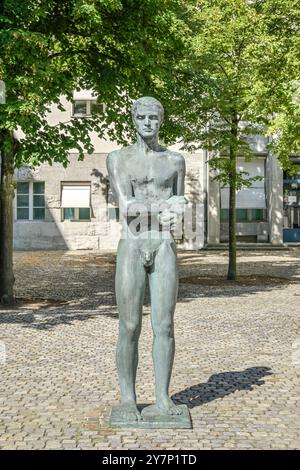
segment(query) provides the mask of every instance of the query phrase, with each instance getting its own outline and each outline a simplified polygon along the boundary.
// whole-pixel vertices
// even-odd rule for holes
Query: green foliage
[[[291,92],[292,98],[283,103],[280,110],[273,118],[269,129],[269,133],[272,137],[272,143],[271,148],[278,156],[282,169],[292,174],[296,174],[299,170],[296,165],[292,164],[289,157],[293,155],[300,155],[300,81],[291,82]]]
[[[130,142],[134,133],[128,116],[132,100],[143,94],[155,96],[164,102],[167,117],[161,133],[166,144],[179,137],[187,150],[205,147],[215,155],[211,162],[211,167],[218,170],[218,177],[222,184],[236,184],[236,188],[249,184],[245,175],[236,176],[224,156],[226,152],[251,158],[252,152],[248,139],[260,132],[273,138],[273,150],[278,152],[283,166],[287,167],[287,156],[299,140],[299,104],[292,103],[293,85],[299,72],[299,7],[294,0],[203,0],[191,1],[171,0],[28,0],[4,0],[0,6],[0,80],[5,81],[7,96],[6,105],[0,105],[0,129],[20,129],[24,132],[16,157],[17,164],[59,161],[66,164],[69,150],[76,147],[80,156],[93,150],[88,136],[90,130],[95,129],[101,137],[105,131],[110,138],[124,144]],[[95,88],[100,100],[107,105],[105,115],[58,125],[53,128],[46,122],[50,102],[60,106],[60,96],[65,95],[71,100],[74,88]]]
[[[6,84],[6,103],[0,105],[0,128],[12,131],[19,128],[23,133],[16,155],[16,165],[57,161],[67,165],[69,149],[78,149],[80,158],[85,154],[93,151],[88,131],[95,130],[101,137],[107,129],[110,138],[124,142],[130,140],[130,131],[124,134],[124,124],[129,116],[124,114],[130,105],[130,98],[139,96],[153,80],[153,75],[159,77],[161,71],[183,44],[183,37],[180,33],[180,25],[185,23],[179,18],[181,0],[23,0],[4,0],[0,6],[0,79]],[[54,103],[61,109],[60,98],[63,94],[71,100],[74,88],[94,88],[99,95],[99,99],[107,105],[107,113],[100,117],[95,115],[89,119],[73,119],[69,122],[52,127],[46,122],[50,103]]]
[[[244,156],[247,160],[253,156],[253,150],[249,144],[258,133],[268,137],[276,131],[278,139],[274,138],[273,150],[278,151],[284,161],[283,152],[289,153],[299,130],[299,105],[292,103],[292,89],[291,84],[299,75],[299,4],[293,0],[263,0],[257,1],[235,0],[198,0],[188,5],[189,31],[185,40],[187,46],[185,58],[175,64],[172,82],[164,82],[160,84],[160,93],[168,104],[168,112],[171,117],[169,126],[173,135],[180,135],[185,148],[192,151],[204,147],[215,156],[210,162],[211,167],[218,172],[218,178],[223,185],[234,185],[236,189],[250,184],[244,174],[237,175],[232,165],[223,155]]]

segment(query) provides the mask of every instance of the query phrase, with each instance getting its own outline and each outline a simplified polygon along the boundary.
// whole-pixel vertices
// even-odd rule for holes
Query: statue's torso
[[[146,247],[153,250],[157,248],[163,238],[173,239],[169,229],[161,226],[158,220],[158,214],[168,208],[167,200],[177,194],[175,189],[179,171],[182,164],[182,156],[165,148],[160,151],[150,151],[146,154],[140,151],[137,145],[132,145],[113,152],[115,182],[119,183],[128,202],[132,201],[127,217],[123,218],[122,238],[131,238],[135,239],[142,249]],[[149,240],[151,247],[147,245]]]
[[[147,155],[140,153],[135,145],[122,149],[119,154],[119,160],[118,165],[120,169],[120,177],[126,179],[126,186],[131,189],[131,195],[127,195],[135,198],[138,202],[154,202],[166,200],[173,195],[173,189],[174,181],[177,176],[176,154],[173,153],[166,149],[160,152],[149,152]]]

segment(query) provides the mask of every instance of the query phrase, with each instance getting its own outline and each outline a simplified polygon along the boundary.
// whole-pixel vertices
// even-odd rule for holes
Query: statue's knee
[[[163,322],[155,323],[153,324],[153,328],[154,336],[157,337],[164,337],[173,338],[174,336],[174,327],[172,322],[170,321],[161,321]]]
[[[139,336],[140,328],[140,326],[138,322],[130,321],[124,321],[120,323],[120,331],[121,335],[127,337],[125,338],[135,339]]]

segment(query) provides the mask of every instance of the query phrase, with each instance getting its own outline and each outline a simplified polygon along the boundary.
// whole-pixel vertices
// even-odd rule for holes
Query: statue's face
[[[159,131],[160,127],[162,123],[162,117],[161,112],[157,105],[153,104],[154,105],[141,105],[143,104],[137,106],[134,114],[133,119],[134,124],[137,131],[144,139],[148,138],[150,139],[157,135]]]

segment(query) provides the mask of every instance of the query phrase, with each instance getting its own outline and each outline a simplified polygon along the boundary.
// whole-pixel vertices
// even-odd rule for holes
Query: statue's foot
[[[135,403],[133,402],[124,402],[126,403],[121,403],[118,407],[117,413],[120,420],[125,421],[132,422],[139,421],[141,420],[141,416],[139,411]]]
[[[165,399],[160,400],[157,404],[158,409],[169,415],[178,415],[182,414],[182,409],[178,406],[174,404],[172,400],[168,397],[163,398]]]
[[[179,406],[175,405],[171,399],[167,396],[157,401],[155,406],[157,407],[159,411],[169,415],[178,415],[182,414],[182,408]]]

